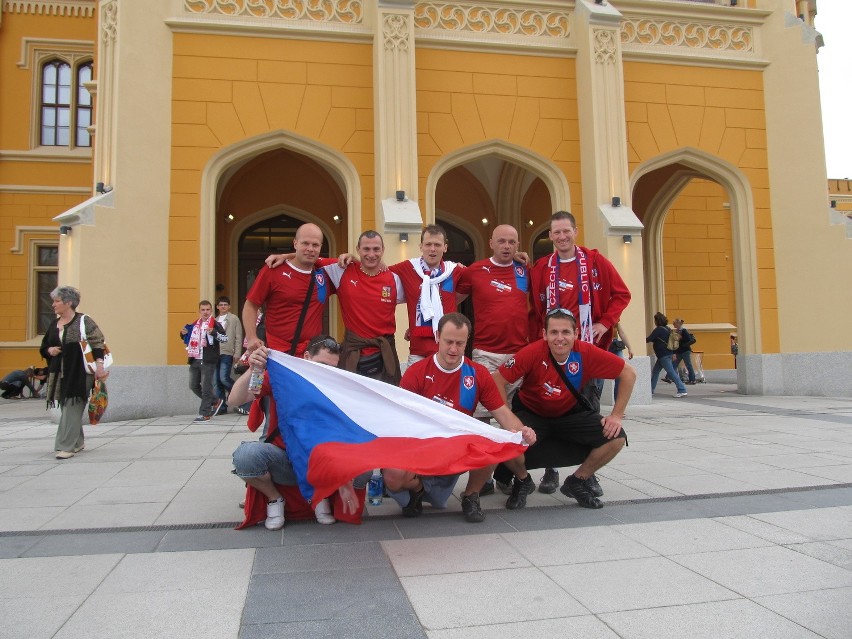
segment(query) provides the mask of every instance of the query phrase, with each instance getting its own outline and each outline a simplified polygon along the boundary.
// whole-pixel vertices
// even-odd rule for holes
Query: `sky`
[[[818,0],[815,27],[824,36],[825,45],[818,53],[817,60],[820,72],[819,78],[826,152],[827,175],[828,179],[841,178],[852,178],[852,86],[852,6],[852,0]]]

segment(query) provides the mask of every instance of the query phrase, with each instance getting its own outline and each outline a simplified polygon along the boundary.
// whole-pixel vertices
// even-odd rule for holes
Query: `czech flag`
[[[391,385],[352,373],[274,351],[269,351],[268,371],[278,414],[278,422],[303,496],[308,500],[325,498],[357,475],[374,468],[399,468],[427,476],[460,473],[514,458],[526,450],[520,434],[492,427],[451,408]]]

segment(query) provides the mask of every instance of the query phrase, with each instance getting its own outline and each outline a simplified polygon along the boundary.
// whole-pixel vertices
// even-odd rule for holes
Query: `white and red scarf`
[[[207,328],[212,328],[215,319],[212,316],[205,321],[199,318],[194,325],[189,338],[186,348],[189,357],[199,360],[202,356],[202,350],[206,344],[208,335]]]
[[[443,270],[435,276],[426,275],[427,266],[422,257],[409,259],[412,266],[421,279],[421,291],[418,311],[425,322],[431,322],[433,331],[437,338],[437,326],[444,313],[440,292],[440,284],[452,275],[457,263],[450,261],[442,262]],[[434,273],[437,269],[433,269],[430,273]]]
[[[575,253],[577,262],[578,280],[578,299],[580,339],[585,342],[593,343],[591,291],[590,268],[588,257],[579,246],[575,246]],[[554,252],[548,259],[548,274],[546,308],[546,312],[560,307],[559,298],[559,269],[560,261],[558,253]]]

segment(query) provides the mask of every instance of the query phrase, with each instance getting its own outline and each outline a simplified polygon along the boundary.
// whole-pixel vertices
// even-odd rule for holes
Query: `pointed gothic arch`
[[[278,130],[248,138],[222,148],[211,157],[202,173],[200,229],[200,249],[199,290],[213,290],[215,283],[215,221],[218,189],[221,181],[232,168],[268,151],[284,149],[307,156],[318,163],[340,182],[346,201],[346,220],[348,237],[356,237],[360,234],[361,218],[361,187],[359,174],[353,163],[342,153],[321,143],[288,131]]]
[[[663,225],[667,211],[684,187],[695,177],[707,178],[720,184],[729,195],[734,259],[736,310],[740,353],[758,353],[762,351],[757,263],[756,236],[752,190],[747,177],[735,165],[693,147],[685,147],[658,156],[639,165],[631,175],[631,190],[634,194],[642,178],[657,170],[675,167],[649,203],[643,221],[646,229],[643,237],[646,278],[646,298],[649,308],[665,308],[665,294],[662,267],[663,250],[662,245]]]

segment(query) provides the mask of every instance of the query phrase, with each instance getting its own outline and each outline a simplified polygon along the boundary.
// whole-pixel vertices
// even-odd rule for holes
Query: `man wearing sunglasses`
[[[569,309],[555,308],[547,312],[544,319],[543,339],[531,343],[498,368],[492,376],[503,394],[508,384],[524,379],[512,404],[512,410],[521,422],[530,426],[536,433],[536,442],[521,456],[504,464],[514,473],[512,492],[505,506],[510,509],[520,509],[526,505],[527,496],[535,490],[535,484],[526,469],[546,466],[569,466],[580,464],[575,473],[567,478],[560,489],[564,495],[575,498],[582,507],[598,509],[604,506],[589,484],[590,477],[618,454],[627,441],[621,422],[636,379],[636,373],[622,358],[578,339],[578,326],[573,314]],[[611,413],[604,417],[579,394],[579,389],[586,383],[595,378],[619,380],[620,390]]]
[[[531,272],[531,288],[530,341],[537,340],[542,330],[544,313],[555,308],[570,309],[578,324],[578,337],[581,341],[595,345],[606,351],[612,340],[612,329],[618,322],[631,297],[629,290],[612,263],[596,250],[580,246],[576,243],[577,227],[575,217],[567,211],[557,211],[551,217],[549,236],[555,252],[536,261]],[[554,493],[559,484],[558,471],[548,467],[539,486],[540,493]],[[599,398],[602,385],[600,381],[595,387]]]

